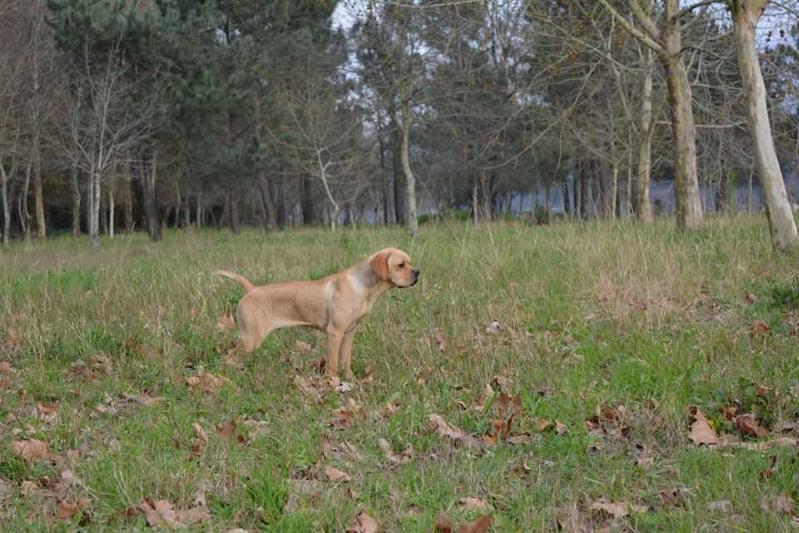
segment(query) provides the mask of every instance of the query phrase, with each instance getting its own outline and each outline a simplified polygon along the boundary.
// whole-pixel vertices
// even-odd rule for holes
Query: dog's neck
[[[363,261],[352,267],[351,270],[355,278],[361,283],[363,287],[369,290],[373,290],[378,289],[382,293],[386,291],[394,285],[390,282],[379,279],[374,271],[367,261]]]

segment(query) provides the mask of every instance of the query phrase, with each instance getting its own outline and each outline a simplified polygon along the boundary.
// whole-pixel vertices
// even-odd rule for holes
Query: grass
[[[266,235],[252,230],[234,238],[224,232],[166,233],[163,243],[149,244],[142,235],[119,236],[96,251],[71,238],[13,246],[0,254],[0,359],[13,369],[0,377],[0,527],[8,530],[135,529],[147,525],[143,514],[127,512],[147,498],[168,500],[177,509],[189,509],[198,491],[206,496],[210,530],[343,531],[362,509],[389,531],[429,531],[442,510],[456,523],[476,518],[483,512],[458,505],[460,497],[480,497],[492,507],[495,531],[548,530],[580,522],[634,530],[791,530],[791,517],[760,506],[781,494],[799,501],[799,464],[796,447],[707,449],[689,441],[689,405],[702,409],[719,432],[736,433],[721,411],[730,404],[755,415],[777,436],[785,423],[799,420],[799,280],[796,257],[777,254],[770,249],[763,219],[712,219],[702,232],[682,236],[665,220],[648,227],[615,223],[531,227],[510,222],[476,227],[453,221],[427,225],[414,242],[397,229],[313,230]],[[322,277],[390,244],[407,250],[423,274],[417,288],[390,292],[363,321],[355,340],[353,366],[357,377],[371,376],[346,393],[327,391],[318,401],[295,386],[295,376],[314,380],[313,359],[323,355],[324,337],[306,329],[283,330],[270,336],[260,350],[236,367],[227,356],[236,333],[216,330],[218,316],[231,312],[242,293],[237,284],[210,275],[218,267],[240,272],[258,283]],[[531,441],[522,445],[462,446],[428,430],[430,413],[479,436],[492,429],[492,413],[468,409],[492,381],[523,400],[512,431],[532,433]],[[586,424],[602,406],[625,406],[626,434],[598,437]],[[27,463],[11,452],[12,441],[33,438],[48,442],[52,458]],[[602,497],[648,507],[647,511],[615,519],[587,509]],[[312,482],[310,494],[298,493],[296,478],[311,478],[329,465],[350,475],[350,483]],[[390,466],[377,443],[385,438],[397,454],[411,444],[412,460]],[[82,509],[63,522],[52,518],[58,501],[81,499]],[[186,381],[205,372],[224,379],[204,393]],[[330,423],[341,406],[357,411],[345,428]],[[654,463],[645,469],[634,462],[639,448],[653,449]],[[566,433],[535,429],[541,419],[563,423]],[[233,436],[220,435],[214,427],[234,419]],[[57,408],[50,418],[37,412],[37,403]],[[205,444],[194,431],[196,422],[209,434]],[[69,469],[80,482],[57,481]],[[494,319],[503,326],[497,334],[485,330]],[[681,493],[677,502],[663,501],[668,491]],[[299,339],[314,346],[310,354],[297,347]],[[764,321],[769,331],[752,331],[756,321]]]

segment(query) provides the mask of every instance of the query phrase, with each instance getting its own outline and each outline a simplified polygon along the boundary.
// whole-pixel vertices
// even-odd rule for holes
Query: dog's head
[[[387,248],[372,255],[368,260],[369,265],[379,280],[389,282],[395,286],[401,288],[413,286],[417,283],[420,273],[420,271],[413,267],[409,256],[401,250],[394,248]]]

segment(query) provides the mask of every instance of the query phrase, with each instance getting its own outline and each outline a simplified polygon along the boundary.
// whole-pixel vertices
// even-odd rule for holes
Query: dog
[[[363,261],[343,271],[315,281],[277,283],[255,287],[246,277],[227,271],[217,271],[216,274],[236,281],[244,287],[246,294],[238,303],[237,316],[240,332],[240,345],[244,352],[251,353],[259,347],[267,335],[277,329],[298,326],[308,326],[328,333],[325,363],[326,375],[337,376],[340,361],[345,379],[352,379],[351,353],[354,330],[363,316],[371,310],[377,299],[393,287],[404,288],[416,285],[421,272],[412,266],[410,256],[397,248],[387,248],[373,254]]]

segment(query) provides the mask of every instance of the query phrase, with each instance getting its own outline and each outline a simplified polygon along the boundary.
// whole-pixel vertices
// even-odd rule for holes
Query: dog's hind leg
[[[274,329],[271,325],[271,320],[262,314],[258,308],[243,303],[239,305],[237,312],[240,331],[240,341],[241,349],[246,353],[250,353],[259,348],[262,343],[264,338]]]

